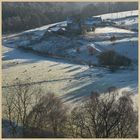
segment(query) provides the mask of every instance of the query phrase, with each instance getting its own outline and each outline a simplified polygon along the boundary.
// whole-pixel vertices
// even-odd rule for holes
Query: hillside
[[[103,91],[108,87],[112,85],[116,86],[121,89],[130,90],[137,94],[137,77],[138,43],[137,32],[132,30],[117,28],[119,27],[112,27],[110,26],[97,28],[93,33],[91,32],[84,36],[77,37],[72,40],[64,36],[51,36],[48,38],[44,36],[47,29],[55,25],[65,25],[66,21],[58,23],[44,26],[43,27],[30,30],[12,36],[8,36],[3,38],[3,79],[11,85],[13,80],[17,77],[23,80],[30,77],[32,79],[33,85],[40,83],[45,90],[54,92],[56,93],[65,100],[74,101],[88,95],[92,90],[97,89]],[[90,62],[94,64],[98,64],[98,60],[95,55],[89,55],[86,46],[90,44],[97,52],[97,54],[106,50],[114,49],[115,51],[132,59],[135,65],[134,70],[130,72],[130,70],[122,70],[115,73],[110,73],[106,68],[102,68],[96,67],[90,68],[86,65]],[[53,56],[49,56],[44,52],[51,51],[55,54]],[[110,41],[110,37],[114,35],[118,38],[114,41]],[[76,47],[80,47],[81,52],[80,54],[75,51]],[[137,21],[137,19],[134,20],[133,16],[129,18],[133,21],[130,25]],[[19,46],[23,47],[24,49],[16,48]],[[115,20],[120,22],[122,20],[116,19]],[[40,41],[36,41],[40,39],[40,38],[44,38]],[[36,40],[33,44],[32,40]],[[5,81],[2,85],[5,86]],[[38,54],[34,54],[35,51]],[[24,73],[25,69],[27,71]],[[87,91],[87,94],[84,92]],[[33,50],[31,51],[27,49]]]
[[[67,16],[74,15],[78,13],[80,13],[80,15],[85,16],[97,15],[110,12],[115,12],[118,10],[120,11],[125,10],[123,11],[138,9],[137,4],[136,2],[122,3],[98,3],[86,2],[82,3],[65,2],[61,3],[57,2],[58,3],[50,2],[38,2],[34,3],[28,2],[3,2],[2,5],[2,20],[3,20],[2,24],[3,34],[9,34],[17,32],[19,32],[30,29],[43,26],[44,25],[62,21],[66,19]],[[109,9],[109,6],[113,7],[111,8],[113,9]],[[102,7],[101,11],[100,7]]]
[[[129,134],[122,136],[119,132],[117,137],[137,137],[137,117],[138,99],[138,10],[130,11],[104,14],[100,13],[98,16],[102,17],[99,24],[94,24],[94,28],[89,30],[87,29],[85,32],[75,33],[76,29],[70,30],[66,19],[39,27],[32,28],[21,32],[7,35],[5,33],[2,38],[2,98],[3,108],[2,125],[3,123],[2,132],[3,137],[53,137],[65,137],[74,138],[79,137],[83,138],[83,136],[80,132],[84,130],[85,137],[106,137],[104,138],[115,137],[119,127],[121,126],[125,128],[123,132],[127,130]],[[106,126],[107,122],[113,129],[113,134],[104,136],[102,131]],[[96,136],[93,127],[89,126],[99,119],[100,120],[96,127],[100,127],[101,134]],[[72,130],[77,131],[76,136],[75,136],[69,131],[72,125]],[[59,133],[54,133],[56,129],[53,129],[56,123],[57,124]],[[87,134],[89,129],[84,129],[86,128],[91,128],[92,135]],[[86,127],[83,129],[83,121]],[[87,109],[86,114],[83,108]],[[86,105],[91,105],[88,109]],[[95,114],[95,118],[93,120],[93,114]],[[68,3],[64,3],[65,7]],[[83,27],[79,29],[83,31]],[[87,115],[92,110],[91,114]],[[112,134],[112,129],[109,130]],[[89,122],[89,115],[91,118]],[[114,124],[114,117],[116,121]]]

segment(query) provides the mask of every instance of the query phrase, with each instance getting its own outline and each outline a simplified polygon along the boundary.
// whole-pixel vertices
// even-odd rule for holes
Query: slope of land
[[[128,18],[122,17],[113,19],[112,21],[116,22],[118,25],[112,26],[100,27],[96,28],[95,32],[91,32],[85,35],[72,38],[67,37],[63,36],[56,36],[46,37],[44,36],[49,27],[56,25],[61,26],[66,26],[66,21],[50,25],[43,26],[43,27],[30,30],[17,34],[3,37],[2,59],[3,59],[2,65],[3,71],[3,95],[8,82],[8,85],[12,86],[14,80],[18,79],[25,80],[30,79],[32,85],[40,85],[44,91],[44,95],[48,92],[54,92],[67,103],[78,103],[91,93],[91,91],[96,90],[103,92],[110,86],[116,86],[118,89],[132,91],[134,94],[134,99],[136,100],[138,89],[138,72],[137,68],[138,52],[138,34],[136,30],[132,30],[128,28],[118,27],[120,22],[122,22],[129,27],[137,24],[137,17],[131,14],[131,12],[125,12],[131,17],[131,21],[132,22],[128,23]],[[87,64],[90,62],[94,64],[98,64],[98,60],[96,56],[98,53],[112,49],[123,55],[124,55],[132,59],[134,63],[134,70],[127,69],[123,70],[119,70],[115,73],[111,73],[108,69],[101,67],[94,67],[90,68]],[[94,55],[89,55],[89,52],[87,46],[93,47],[96,50]],[[51,52],[53,56],[44,55],[44,52]],[[112,36],[116,36],[116,40],[112,42],[110,39]],[[80,54],[76,51],[80,46]],[[19,49],[19,46],[24,47],[24,49]],[[107,18],[109,16],[103,15]]]

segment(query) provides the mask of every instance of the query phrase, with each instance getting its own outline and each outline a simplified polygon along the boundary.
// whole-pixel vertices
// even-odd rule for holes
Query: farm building
[[[50,29],[52,33],[54,33],[62,35],[66,32],[66,29],[62,27],[56,27],[58,26],[55,27]]]
[[[97,47],[93,44],[89,44],[86,46],[88,54],[91,55],[95,55],[101,52],[98,48],[95,48]]]
[[[68,17],[67,20],[67,30],[71,32],[80,33],[81,31],[81,22],[82,24],[81,19],[80,21],[77,17],[71,16],[73,17]]]
[[[102,21],[101,17],[91,17],[87,18],[84,22],[85,27],[86,25],[87,31],[94,31],[96,27],[100,25],[102,22]]]
[[[102,22],[102,21],[101,17],[89,17],[83,20],[84,19],[80,19],[78,18],[77,20],[77,17],[68,17],[67,20],[67,29],[70,31],[79,32],[80,30],[80,33],[82,29],[83,29],[89,32],[90,31],[94,31],[95,29],[95,27],[99,26]]]

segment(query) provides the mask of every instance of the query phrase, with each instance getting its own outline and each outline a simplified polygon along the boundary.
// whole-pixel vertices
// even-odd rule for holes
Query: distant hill
[[[72,2],[45,2],[33,2],[35,3],[29,2],[3,2],[2,5],[2,24],[3,34],[6,33],[12,33],[34,28],[42,26],[48,24],[65,20],[67,16],[73,15],[78,13],[82,15],[83,16],[89,16],[101,14],[114,12],[118,11],[122,11],[133,10],[138,9],[138,3],[136,2],[122,3],[116,2],[118,3],[110,3],[106,2],[96,3],[87,2],[81,3],[83,2],[78,3]]]

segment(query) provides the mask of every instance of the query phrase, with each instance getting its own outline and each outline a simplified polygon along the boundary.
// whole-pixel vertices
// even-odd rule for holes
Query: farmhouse
[[[79,16],[70,16],[72,17],[67,17],[66,24],[60,25],[56,25],[49,27],[44,36],[49,37],[52,35],[67,35],[80,34],[82,33],[94,31],[96,27],[100,26],[102,24],[102,20],[101,17],[89,17],[85,19],[84,19]]]
[[[91,17],[87,18],[84,22],[85,27],[86,26],[87,31],[94,31],[97,26],[101,25],[102,21],[101,17]]]
[[[70,32],[77,33],[81,33],[81,25],[82,21],[76,17],[72,16],[71,17],[67,17],[67,30]]]
[[[79,16],[78,18],[73,16],[74,17],[68,17],[67,20],[67,27],[68,31],[77,32],[81,32],[82,30],[86,30],[87,32],[94,31],[96,27],[100,25],[102,22],[102,21],[101,17],[89,17],[85,19],[79,19]]]

